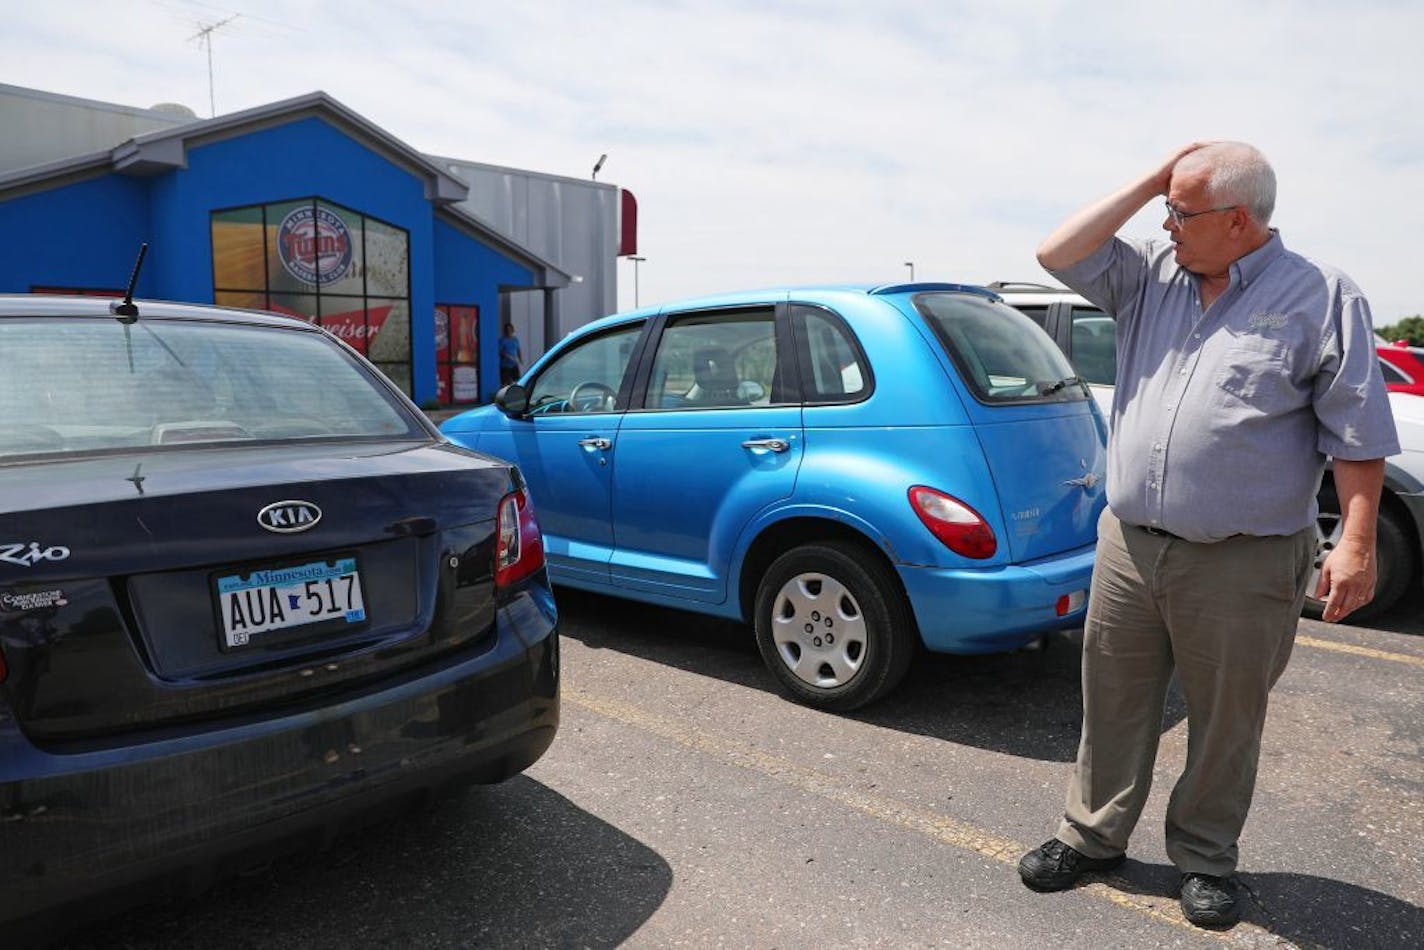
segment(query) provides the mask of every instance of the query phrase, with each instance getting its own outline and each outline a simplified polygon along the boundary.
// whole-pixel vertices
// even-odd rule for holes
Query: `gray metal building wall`
[[[552,339],[545,340],[544,296],[536,291],[508,294],[509,318],[521,340],[527,361],[539,355],[569,332],[601,316],[615,312],[617,305],[617,274],[619,190],[615,185],[434,156],[429,156],[470,185],[469,197],[457,206],[574,276],[574,283],[558,292]]]
[[[126,107],[8,85],[0,83],[0,127],[8,131],[0,139],[0,173],[110,149],[137,135],[194,121],[195,115],[179,106],[165,106],[163,111]]]

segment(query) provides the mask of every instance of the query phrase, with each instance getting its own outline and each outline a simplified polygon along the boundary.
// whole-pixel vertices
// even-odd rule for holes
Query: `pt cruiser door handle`
[[[753,439],[742,442],[742,447],[750,449],[763,449],[778,453],[787,452],[790,447],[790,443],[786,440],[778,438],[768,438],[764,439]]]
[[[592,437],[579,440],[578,444],[582,446],[603,450],[611,449],[613,443],[610,439],[599,437]]]

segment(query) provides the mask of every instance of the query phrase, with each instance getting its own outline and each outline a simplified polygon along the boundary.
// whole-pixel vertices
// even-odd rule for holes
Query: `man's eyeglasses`
[[[1166,201],[1165,205],[1167,213],[1177,227],[1181,227],[1188,219],[1207,214],[1234,209],[1240,205],[1224,206],[1197,212],[1183,212],[1173,205],[1171,201]]]

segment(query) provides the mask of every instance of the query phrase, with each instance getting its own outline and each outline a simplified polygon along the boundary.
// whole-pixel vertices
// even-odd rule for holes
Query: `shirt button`
[[[1194,333],[1193,335],[1195,339],[1201,339],[1201,333],[1197,332],[1199,333]]]

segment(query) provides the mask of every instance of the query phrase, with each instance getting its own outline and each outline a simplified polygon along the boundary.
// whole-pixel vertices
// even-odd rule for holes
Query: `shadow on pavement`
[[[1424,930],[1424,909],[1388,894],[1333,879],[1289,872],[1240,873],[1243,919],[1294,945],[1364,950],[1368,948],[1399,948],[1417,945]],[[1164,898],[1177,901],[1180,873],[1172,865],[1148,864],[1129,859],[1119,870],[1098,880],[1127,893]]]
[[[1057,762],[1075,760],[1081,725],[1081,631],[1049,638],[1046,649],[980,656],[954,656],[921,652],[916,658],[906,679],[894,693],[848,717],[871,724],[1015,756]],[[763,663],[749,626],[708,616],[562,588],[557,589],[561,634],[595,649],[611,649],[684,670],[780,695],[780,690]],[[1164,733],[1185,718],[1185,706],[1175,686],[1169,694],[1163,725]]]
[[[64,947],[244,947],[471,946],[612,947],[624,942],[658,909],[672,886],[672,869],[658,854],[528,776],[518,776],[498,786],[474,787],[361,834],[339,838],[332,850],[287,858],[240,877],[226,880],[199,897],[135,910],[68,936]]]
[[[1397,633],[1424,636],[1424,585],[1416,584],[1410,593],[1405,596],[1388,611],[1379,617],[1357,625],[1365,628]]]

